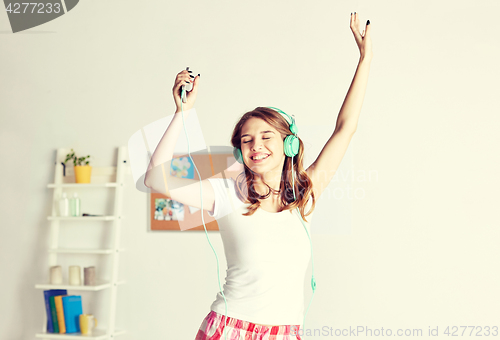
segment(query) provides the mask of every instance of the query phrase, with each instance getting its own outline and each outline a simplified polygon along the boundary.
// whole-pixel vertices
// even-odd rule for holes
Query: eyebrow
[[[267,133],[275,133],[272,131],[268,130],[267,131],[263,131],[259,132],[262,134]],[[242,135],[240,139],[241,139],[246,136],[251,136],[248,134],[244,134],[246,135]]]

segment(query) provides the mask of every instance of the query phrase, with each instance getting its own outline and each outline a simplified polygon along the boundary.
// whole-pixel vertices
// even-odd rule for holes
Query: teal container
[[[78,197],[76,192],[75,192],[73,197],[71,198],[69,203],[70,209],[70,215],[74,217],[77,217],[81,216],[81,207],[80,198]]]

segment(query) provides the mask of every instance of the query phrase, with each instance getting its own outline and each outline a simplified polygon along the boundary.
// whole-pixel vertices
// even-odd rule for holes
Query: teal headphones
[[[300,147],[300,143],[297,134],[298,130],[294,118],[279,109],[272,107],[267,107],[277,111],[286,119],[289,125],[289,128],[292,133],[285,138],[284,143],[284,152],[286,156],[293,157],[298,154]],[[316,287],[316,282],[314,276],[314,261],[312,249],[312,243],[308,232],[300,213],[299,209],[297,208],[298,215],[304,227],[310,242],[311,247],[312,269],[311,285],[313,293],[303,320],[303,327],[305,330],[305,319],[314,295]],[[202,212],[201,216],[207,238],[216,256],[217,262],[217,268],[220,292],[224,299],[226,307],[225,324],[223,333],[225,333],[225,339],[227,340],[227,301],[220,285],[219,264],[217,255],[209,239]],[[203,197],[201,181],[201,177],[197,168],[190,154],[189,147],[189,141],[185,127],[182,102],[186,102],[186,94],[185,87],[182,85],[181,96],[181,111],[184,129],[188,143],[188,154],[192,161],[200,179],[200,197]],[[233,155],[238,162],[243,164],[241,149],[237,148],[233,148]],[[292,187],[294,198],[296,200],[294,185]],[[203,212],[203,199],[201,199],[201,209]],[[293,161],[292,164],[292,178],[294,181],[293,174]]]

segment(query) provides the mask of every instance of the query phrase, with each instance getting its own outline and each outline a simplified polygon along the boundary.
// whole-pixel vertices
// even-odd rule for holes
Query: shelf
[[[124,186],[124,183],[111,182],[108,182],[104,183],[65,183],[59,184],[51,183],[46,186],[49,188],[71,188],[100,187],[118,187],[119,183],[121,185],[119,186]]]
[[[47,216],[48,221],[49,220],[53,220],[72,221],[98,221],[102,220],[103,221],[112,221],[114,220],[124,218],[121,216],[114,216],[110,215],[112,216],[83,216],[75,217],[71,216],[67,217],[59,216]]]
[[[81,285],[59,284],[49,284],[51,283],[36,284],[35,287],[37,289],[64,289],[70,290],[93,291],[97,291],[101,290],[106,289],[112,286],[112,283],[108,281],[104,281],[96,280],[96,285],[90,286]],[[116,285],[120,285],[125,283],[126,281],[122,280],[118,281]]]
[[[83,335],[79,332],[77,333],[73,333],[63,334],[46,332],[42,333],[36,333],[36,338],[55,339],[73,339],[81,337],[82,338],[92,340],[103,340],[108,338],[106,334],[106,330],[100,329],[95,329],[92,331],[93,335]],[[126,333],[126,330],[115,330],[115,332],[110,335],[111,338]]]
[[[130,184],[126,174],[131,174],[130,166],[127,158],[128,150],[126,146],[120,146],[117,150],[115,166],[92,166],[90,183],[76,183],[75,166],[64,165],[64,161],[67,155],[73,151],[68,148],[58,148],[56,152],[53,182],[46,183],[47,192],[51,197],[50,201],[52,209],[47,216],[46,224],[50,225],[50,242],[47,248],[48,264],[47,269],[61,264],[59,258],[71,256],[73,264],[85,264],[89,260],[106,260],[106,273],[96,276],[94,285],[84,285],[84,277],[79,285],[70,285],[68,271],[60,284],[50,284],[50,275],[43,276],[32,284],[36,290],[66,290],[69,295],[84,295],[91,303],[93,313],[99,321],[99,327],[93,330],[92,335],[83,335],[79,332],[69,333],[53,333],[47,332],[48,318],[45,294],[41,294],[44,298],[44,319],[40,329],[33,335],[37,338],[47,339],[71,339],[80,338],[100,340],[113,340],[117,336],[127,332],[122,329],[116,329],[116,310],[118,286],[125,284],[126,280],[119,280],[119,262],[121,253],[126,250],[120,247],[120,236],[122,232],[124,191]],[[61,243],[61,223],[74,227],[82,225],[102,224],[105,229],[110,231],[111,242],[105,245],[100,243],[82,244],[74,246]],[[64,194],[70,199],[74,192],[83,193],[94,193],[106,191],[106,195],[99,195],[92,202],[110,210],[84,211],[77,216],[62,216],[58,213],[59,201]],[[110,298],[104,304],[99,302],[102,294],[88,296],[88,292],[101,292]],[[72,232],[71,238],[80,238],[82,230],[63,230],[67,232]],[[101,240],[102,236],[88,235],[88,242],[92,241],[90,236],[96,241]],[[113,255],[103,258],[89,258],[89,256]],[[114,195],[112,203],[107,199]],[[115,188],[110,193],[106,188]],[[100,323],[103,318],[108,322]],[[54,311],[49,309],[49,314]],[[99,273],[100,264],[97,268]],[[79,223],[83,221],[88,223]]]
[[[48,251],[51,253],[65,253],[84,254],[113,254],[115,250],[111,249],[85,249],[65,248],[58,248],[56,249],[49,249]],[[125,249],[119,249],[119,253],[125,251]]]

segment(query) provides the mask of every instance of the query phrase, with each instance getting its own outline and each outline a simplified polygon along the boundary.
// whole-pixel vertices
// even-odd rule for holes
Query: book
[[[65,295],[67,294],[67,290],[63,289],[52,289],[50,290],[44,290],[44,298],[47,317],[47,332],[59,332],[54,330],[54,321],[55,321],[57,325],[57,320],[53,320],[56,318],[55,309],[55,304],[54,307],[54,313],[52,312],[51,303],[51,298],[50,300],[51,296],[53,302],[53,297],[59,295]]]
[[[59,325],[58,323],[56,309],[54,297],[56,296],[51,296],[50,299],[50,304],[51,308],[52,318],[54,333],[59,333]]]
[[[57,295],[59,296],[54,296],[54,298],[56,309],[57,318],[59,326],[59,334],[63,334],[66,333],[65,321],[62,301],[62,297],[66,296],[68,295]]]
[[[63,296],[62,299],[63,310],[64,316],[64,320],[66,329],[66,333],[73,333],[80,332],[79,319],[79,315],[83,314],[82,307],[82,300],[81,295],[72,295],[68,296]]]

